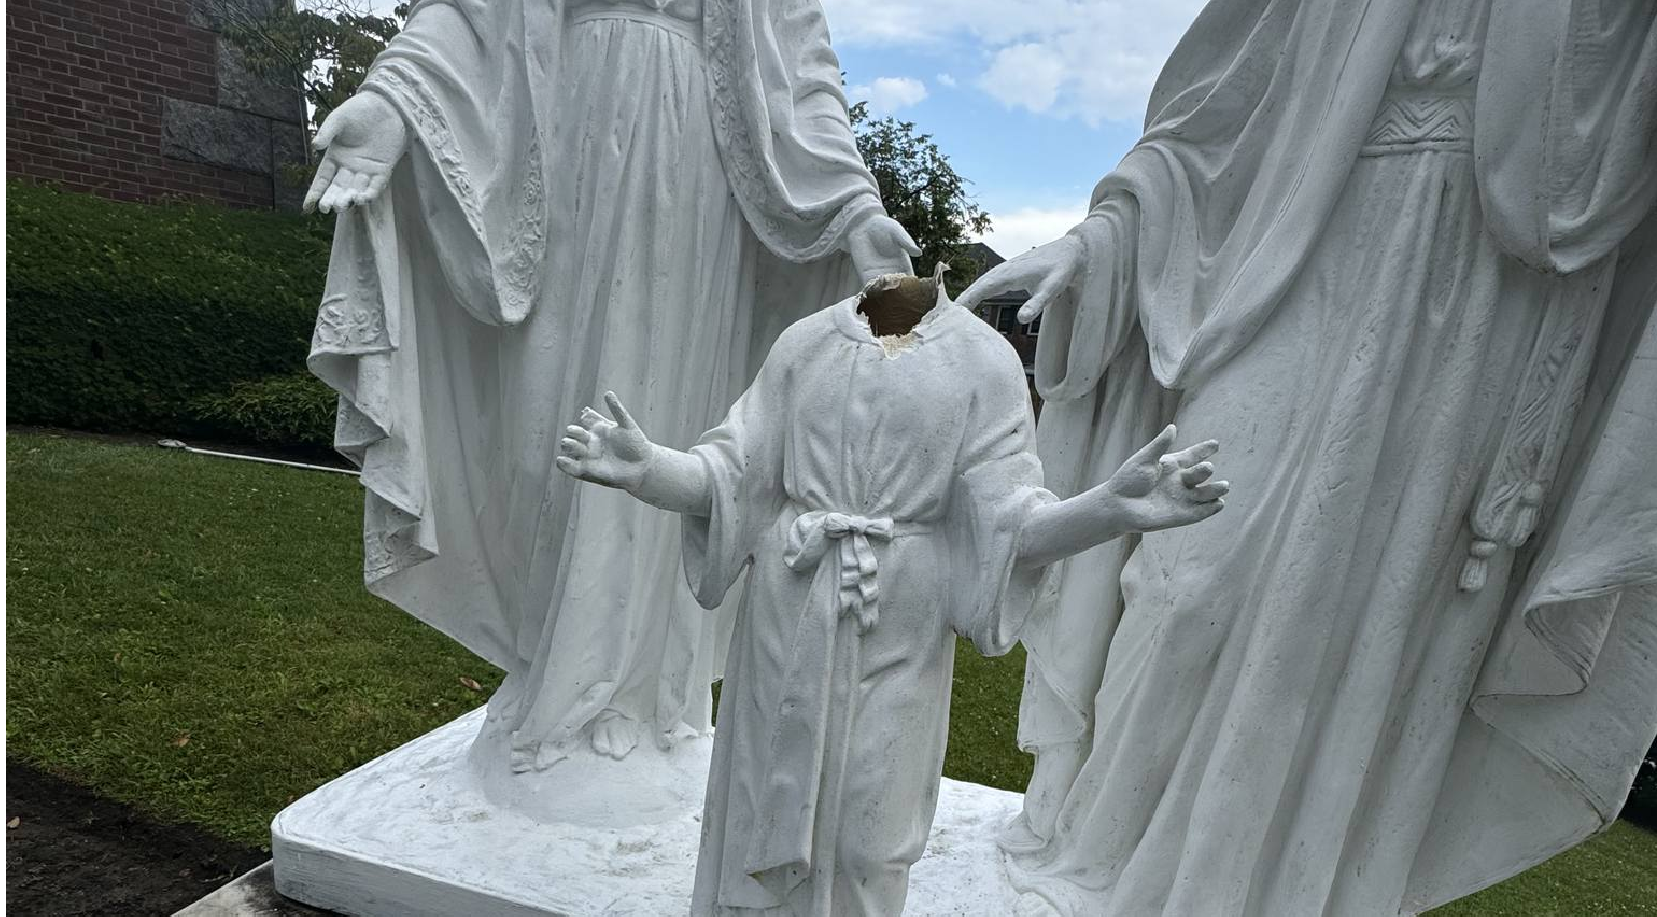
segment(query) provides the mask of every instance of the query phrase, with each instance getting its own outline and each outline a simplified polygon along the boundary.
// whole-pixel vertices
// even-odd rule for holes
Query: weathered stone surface
[[[168,98],[163,101],[163,154],[170,158],[205,163],[260,174],[271,174],[273,170],[271,120],[254,115],[186,101]]]
[[[282,0],[192,0],[187,11],[187,22],[197,27],[220,31],[229,23],[271,15]]]
[[[230,41],[220,38],[217,43],[218,57],[217,68],[219,105],[223,107],[256,114],[290,123],[298,123],[304,119],[303,101],[298,91],[292,86],[275,85],[253,70],[246,59],[246,55]]]
[[[284,897],[275,888],[272,864],[267,862],[191,905],[175,913],[173,917],[326,917],[332,913],[314,908]]]

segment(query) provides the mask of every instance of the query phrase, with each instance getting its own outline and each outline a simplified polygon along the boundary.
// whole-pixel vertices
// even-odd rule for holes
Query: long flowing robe
[[[881,210],[876,187],[856,150],[825,25],[816,0],[426,0],[373,67],[364,87],[392,101],[415,141],[379,202],[342,214],[310,366],[341,395],[337,445],[362,466],[365,489],[365,578],[370,588],[509,672],[490,706],[490,734],[506,737],[515,769],[545,766],[562,758],[597,717],[621,715],[668,742],[681,729],[709,726],[708,684],[717,677],[729,616],[703,614],[683,592],[676,524],[620,494],[581,488],[552,468],[562,426],[611,386],[663,441],[691,442],[742,389],[775,333],[816,305],[840,298],[856,281],[841,250],[847,231]]]
[[[1100,481],[1163,422],[1223,442],[1231,505],[1212,522],[1094,551],[1064,564],[1053,611],[1032,630],[1020,740],[1039,756],[1025,817],[1006,838],[1015,884],[1072,915],[1350,915],[1415,913],[1502,879],[1574,844],[1613,820],[1657,724],[1657,493],[1634,471],[1657,446],[1657,218],[1657,6],[1651,3],[1457,0],[1215,0],[1174,52],[1153,94],[1145,137],[1098,187],[1091,216],[1075,231],[1090,259],[1078,289],[1045,316],[1036,379],[1046,401],[1039,438],[1051,486],[1062,495]]]
[[[1006,653],[1031,610],[1044,572],[1017,565],[1019,532],[1032,507],[1049,499],[1033,449],[1034,421],[1019,357],[988,325],[946,299],[900,345],[874,339],[853,298],[809,317],[783,333],[755,380],[724,421],[695,447],[712,483],[712,514],[685,517],[685,562],[697,599],[715,608],[745,566],[749,571],[722,693],[692,910],[699,917],[773,914],[794,917],[882,917],[902,913],[910,866],[921,856],[933,816],[946,742],[955,633],[967,636],[985,653]]]

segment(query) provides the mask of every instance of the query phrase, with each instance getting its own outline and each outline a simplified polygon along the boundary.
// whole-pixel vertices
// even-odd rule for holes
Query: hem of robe
[[[1468,712],[1502,741],[1484,741],[1476,734],[1461,738],[1412,877],[1407,902],[1424,910],[1504,880],[1609,827],[1615,821],[1657,725],[1657,589],[1657,500],[1629,457],[1657,448],[1657,417],[1649,409],[1657,393],[1657,267],[1648,259],[1657,242],[1657,218],[1650,218],[1622,256],[1627,273],[1614,282],[1607,325],[1600,338],[1603,402],[1580,418],[1574,438],[1583,445],[1569,459],[1576,472],[1569,490],[1560,494],[1547,530],[1538,534],[1535,561],[1485,659]],[[1464,783],[1475,788],[1489,783],[1488,772],[1498,770],[1524,789],[1502,795],[1525,801],[1526,810],[1557,813],[1554,817],[1527,819],[1527,831],[1468,838],[1455,826],[1461,811],[1480,812],[1480,793],[1457,793],[1455,765],[1475,761]],[[1471,841],[1485,866],[1464,876],[1439,876],[1433,871],[1442,864],[1465,859]],[[1504,745],[1535,763],[1531,769],[1501,763]]]

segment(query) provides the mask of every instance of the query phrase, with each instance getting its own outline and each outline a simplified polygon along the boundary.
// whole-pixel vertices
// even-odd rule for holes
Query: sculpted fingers
[[[330,213],[342,211],[346,206],[347,196],[349,192],[349,183],[354,180],[355,173],[345,169],[340,169],[336,174],[321,198],[318,208],[324,213]]]
[[[1154,439],[1139,450],[1129,459],[1129,464],[1151,464],[1171,457],[1166,454],[1177,435],[1177,427],[1173,424],[1168,424]]]
[[[1218,453],[1221,444],[1216,440],[1208,440],[1180,451],[1173,456],[1182,468],[1190,467],[1207,459]]]
[[[625,429],[637,429],[638,425],[615,393],[611,391],[605,394],[604,399],[617,425]]]
[[[1063,293],[1069,286],[1069,278],[1062,273],[1050,275],[1039,284],[1029,300],[1018,311],[1018,321],[1027,325],[1032,323],[1044,313],[1054,298]]]
[[[312,142],[313,149],[320,151],[331,145],[341,129],[343,118],[336,116],[338,109],[324,121],[317,131]]]
[[[997,266],[981,276],[956,299],[957,303],[971,311],[985,299],[1010,289],[1008,282],[1012,272],[1012,261]]]
[[[899,229],[899,245],[911,258],[918,257],[923,253],[921,247],[914,241],[909,233],[900,226]]]
[[[384,173],[380,173],[372,176],[365,194],[365,200],[370,201],[378,198],[388,183],[388,174]]]
[[[1192,499],[1200,503],[1219,502],[1230,490],[1229,482],[1223,481],[1215,481],[1201,484],[1189,488]]]
[[[1214,469],[1212,463],[1204,461],[1179,471],[1181,483],[1188,487],[1193,487],[1206,481],[1213,475]]]
[[[346,206],[354,206],[364,203],[368,200],[367,192],[372,179],[370,175],[359,172],[355,176],[346,194]]]
[[[885,222],[886,232],[892,245],[912,257],[919,257],[922,253],[922,249],[913,239],[907,229],[894,219],[888,218]]]
[[[578,464],[589,457],[589,446],[566,437],[559,442],[559,459],[569,459]]]
[[[1055,298],[1061,295],[1072,286],[1079,263],[1074,259],[1064,259],[1051,265],[1051,269],[1038,282],[1030,300],[1020,309],[1019,320],[1026,324],[1031,323],[1047,309]]]
[[[339,168],[331,158],[324,158],[319,166],[304,200],[303,206],[304,212],[314,212],[325,191],[331,186],[333,178]]]

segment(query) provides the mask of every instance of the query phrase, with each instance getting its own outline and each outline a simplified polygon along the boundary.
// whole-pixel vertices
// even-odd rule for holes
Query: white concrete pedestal
[[[501,807],[488,798],[467,753],[484,720],[480,708],[333,781],[279,813],[271,828],[276,887],[282,894],[314,906],[358,917],[453,917],[457,915],[528,917],[669,917],[688,913],[710,739],[688,740],[668,755],[643,746],[623,762],[571,758],[544,772],[510,779],[540,782],[551,808],[568,803],[575,814],[571,821],[538,820],[523,813],[527,807],[545,812],[549,805]],[[907,917],[987,917],[1015,912],[994,839],[1000,826],[1019,810],[1020,795],[944,779],[936,819],[925,857],[913,870]],[[650,824],[603,828],[592,800],[621,799],[635,792],[655,799],[667,792],[684,801],[675,811],[653,810]]]

